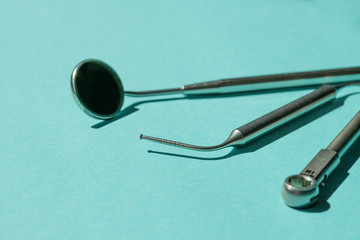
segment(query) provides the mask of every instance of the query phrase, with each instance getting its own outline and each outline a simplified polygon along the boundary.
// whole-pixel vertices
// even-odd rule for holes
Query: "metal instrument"
[[[76,66],[72,73],[71,80],[71,87],[73,95],[80,108],[87,114],[92,117],[100,119],[110,119],[119,113],[124,101],[124,95],[136,97],[181,93],[185,95],[214,94],[218,94],[266,90],[321,85],[331,83],[346,83],[360,80],[360,67],[359,67],[303,72],[270,75],[235,78],[225,79],[182,86],[178,88],[146,91],[124,91],[122,83],[116,72],[107,64],[99,60],[93,59],[89,59],[81,62]]]
[[[230,135],[223,143],[212,146],[198,146],[164,139],[142,135],[140,135],[140,139],[145,139],[164,144],[188,149],[204,151],[209,151],[216,150],[231,146],[242,146],[255,139],[296,118],[315,108],[316,108],[336,98],[336,90],[343,86],[336,87],[329,85],[324,85],[316,90],[298,99],[275,110],[255,120],[232,131]]]
[[[282,196],[286,204],[291,207],[300,208],[309,207],[315,203],[319,196],[319,185],[324,184],[326,180],[333,171],[340,163],[340,159],[346,151],[360,135],[360,110],[355,116],[335,138],[326,149],[322,149],[310,162],[302,171],[300,174],[287,177],[284,182],[282,189]]]

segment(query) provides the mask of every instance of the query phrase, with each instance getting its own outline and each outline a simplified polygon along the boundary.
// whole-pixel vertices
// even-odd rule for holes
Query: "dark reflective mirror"
[[[71,80],[72,91],[80,107],[89,115],[96,118],[105,119],[111,118],[119,112],[123,104],[124,98],[124,90],[120,78],[110,66],[101,61],[93,59],[89,59],[78,64],[74,69]]]

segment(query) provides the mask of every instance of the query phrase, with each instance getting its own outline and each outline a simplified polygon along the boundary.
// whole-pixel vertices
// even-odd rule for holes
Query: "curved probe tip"
[[[225,147],[229,146],[229,142],[227,141],[221,144],[213,146],[200,146],[178,142],[170,140],[154,137],[148,136],[141,134],[140,137],[140,139],[144,139],[159,143],[174,146],[189,149],[203,151],[211,151],[221,149]]]

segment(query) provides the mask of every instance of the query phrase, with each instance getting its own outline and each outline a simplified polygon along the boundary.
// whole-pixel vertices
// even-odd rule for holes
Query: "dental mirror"
[[[71,78],[71,87],[73,95],[80,108],[87,114],[92,117],[100,119],[109,119],[115,116],[120,111],[124,101],[124,92],[122,83],[116,72],[108,65],[100,60],[92,59],[81,61],[74,69]]]
[[[109,65],[102,61],[94,59],[88,59],[79,63],[73,71],[71,78],[71,87],[73,95],[80,108],[87,114],[92,117],[100,119],[110,119],[119,113],[124,101],[124,95],[135,97],[157,96],[167,94],[182,94],[186,96],[197,95],[222,94],[240,92],[246,92],[259,91],[283,88],[294,88],[304,86],[314,86],[329,83],[336,84],[334,83],[360,84],[360,67],[324,70],[259,76],[224,79],[187,85],[176,88],[145,91],[124,91],[122,83],[118,75]]]

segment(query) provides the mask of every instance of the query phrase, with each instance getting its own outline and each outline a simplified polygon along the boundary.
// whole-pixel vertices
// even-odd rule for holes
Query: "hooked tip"
[[[174,146],[188,149],[204,151],[208,151],[217,150],[225,147],[229,145],[225,143],[227,142],[214,146],[200,146],[183,143],[165,139],[154,137],[148,136],[141,134],[140,137],[140,139],[144,139],[159,143]]]

